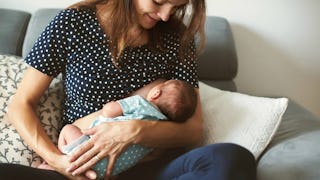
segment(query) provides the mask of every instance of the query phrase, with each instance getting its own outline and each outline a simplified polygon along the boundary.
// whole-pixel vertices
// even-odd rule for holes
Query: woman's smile
[[[148,13],[147,13],[143,16],[146,18],[144,18],[146,22],[149,26],[150,28],[154,26],[159,20],[159,19],[152,17],[152,15]]]

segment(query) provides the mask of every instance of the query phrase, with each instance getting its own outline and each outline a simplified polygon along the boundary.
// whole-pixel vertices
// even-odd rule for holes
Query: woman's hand
[[[57,158],[55,159],[58,161],[56,161],[51,164],[49,164],[51,168],[52,167],[55,170],[69,179],[76,180],[85,180],[96,179],[96,174],[91,171],[89,171],[85,173],[87,175],[80,175],[74,176],[66,171],[66,168],[72,164],[69,161],[70,157],[67,155],[61,155]]]
[[[138,121],[130,120],[131,121],[115,122],[109,122],[103,123],[90,129],[82,130],[83,134],[91,136],[90,140],[84,143],[71,155],[70,159],[71,165],[68,169],[68,172],[70,172],[74,175],[82,174],[84,172],[89,169],[101,159],[108,158],[108,164],[106,168],[106,178],[110,177],[112,170],[114,164],[117,158],[127,147],[135,142],[140,130]]]

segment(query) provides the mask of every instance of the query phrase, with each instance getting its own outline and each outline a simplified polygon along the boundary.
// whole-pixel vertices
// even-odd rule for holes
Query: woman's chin
[[[141,27],[147,30],[149,30],[153,28],[154,26],[155,28],[156,23],[149,23],[141,25]]]

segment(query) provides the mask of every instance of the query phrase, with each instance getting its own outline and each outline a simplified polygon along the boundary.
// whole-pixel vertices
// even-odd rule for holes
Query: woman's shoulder
[[[80,20],[91,19],[95,18],[95,11],[90,9],[80,9],[72,8],[68,8],[63,10],[62,10],[56,15],[55,19],[66,20],[76,21]]]

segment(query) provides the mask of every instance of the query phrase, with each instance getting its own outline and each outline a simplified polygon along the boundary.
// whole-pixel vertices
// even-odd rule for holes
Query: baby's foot
[[[54,170],[52,167],[45,162],[42,163],[36,168],[49,170]]]

